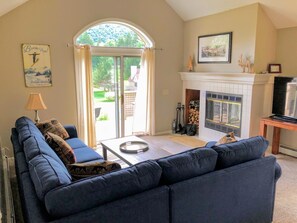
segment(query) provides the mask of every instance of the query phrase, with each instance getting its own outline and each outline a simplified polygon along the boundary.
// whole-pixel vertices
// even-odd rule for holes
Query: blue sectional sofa
[[[183,223],[206,222],[211,223],[272,222],[276,183],[281,174],[281,170],[274,156],[262,157],[269,143],[263,137],[255,137],[237,142],[208,148],[196,148],[174,155],[155,160],[149,160],[124,169],[115,171],[99,176],[90,177],[79,180],[73,180],[64,165],[59,158],[47,144],[43,136],[31,120],[25,117],[20,117],[16,122],[11,138],[14,150],[16,172],[23,212],[25,222],[35,223],[48,222],[97,222],[120,223]],[[66,141],[73,147],[77,162],[103,161],[103,158],[78,139],[75,127],[71,126],[65,126],[70,136]]]

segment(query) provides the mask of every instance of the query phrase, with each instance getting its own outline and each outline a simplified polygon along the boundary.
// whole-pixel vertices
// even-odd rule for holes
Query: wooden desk
[[[297,131],[297,124],[295,123],[287,122],[270,118],[262,118],[260,122],[260,130],[259,134],[264,137],[266,138],[267,134],[267,126],[272,126],[274,127],[273,132],[272,152],[272,154],[278,154],[279,152],[280,139],[280,135],[281,129],[285,129],[290,130]]]

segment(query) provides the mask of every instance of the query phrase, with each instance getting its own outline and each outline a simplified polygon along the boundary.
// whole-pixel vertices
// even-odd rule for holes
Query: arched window
[[[83,33],[77,38],[77,43],[82,44],[88,44],[92,46],[107,47],[118,47],[141,48],[145,48],[145,43],[138,34],[126,26],[119,24],[108,23],[104,23],[92,27],[87,30]]]
[[[135,119],[140,119],[147,120],[147,114],[140,110],[135,107],[145,107],[139,104],[144,102],[144,96],[149,94],[146,87],[139,89],[138,86],[148,85],[140,82],[146,74],[141,75],[141,64],[148,65],[141,58],[144,60],[144,54],[145,48],[152,48],[154,45],[152,40],[147,34],[134,24],[124,21],[114,20],[112,21],[103,21],[91,24],[77,35],[74,38],[75,45],[87,45],[91,46],[92,81],[93,95],[93,103],[84,103],[94,105],[96,141],[107,139],[126,136],[140,133],[147,134],[146,130],[148,125],[145,121],[139,129],[140,122]],[[141,95],[142,99],[137,99]],[[143,117],[139,114],[143,112]],[[136,128],[136,122],[139,124]],[[145,105],[151,108],[152,106]],[[137,114],[134,113],[137,109]],[[149,119],[150,123],[153,120]]]
[[[76,37],[75,44],[87,44],[92,46],[103,47],[117,47],[136,48],[153,47],[153,43],[150,37],[134,25],[125,22],[115,21],[109,21],[105,22],[102,22],[98,24],[92,26],[88,28]]]

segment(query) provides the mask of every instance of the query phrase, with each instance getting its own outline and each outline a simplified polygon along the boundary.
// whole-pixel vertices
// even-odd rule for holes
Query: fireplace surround
[[[241,96],[241,115],[240,130],[236,137],[239,139],[259,135],[259,128],[260,118],[271,115],[272,101],[273,91],[274,75],[270,74],[229,73],[211,72],[182,72],[180,73],[183,84],[183,88],[182,92],[183,96],[183,103],[185,103],[186,97],[186,89],[199,90],[200,94],[199,119],[199,128],[198,137],[203,140],[207,141],[219,139],[227,133],[210,128],[205,124],[206,116],[206,104],[207,92],[213,92],[222,94],[239,95]]]

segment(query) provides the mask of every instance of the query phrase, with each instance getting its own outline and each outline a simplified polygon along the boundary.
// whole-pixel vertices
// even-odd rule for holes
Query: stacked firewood
[[[195,108],[190,108],[189,111],[189,118],[188,123],[191,124],[197,124],[195,125],[199,126],[199,109]]]

